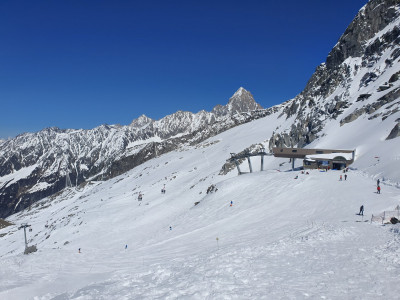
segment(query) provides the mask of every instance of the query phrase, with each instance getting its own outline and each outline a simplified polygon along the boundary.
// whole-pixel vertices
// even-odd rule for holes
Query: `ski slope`
[[[231,129],[196,146],[187,146],[151,160],[120,176],[104,182],[93,182],[83,187],[67,189],[52,199],[44,199],[30,208],[7,219],[16,225],[0,230],[0,299],[374,299],[378,298],[397,299],[399,295],[398,277],[400,273],[399,226],[370,222],[371,215],[394,210],[400,203],[400,196],[397,177],[383,179],[379,172],[399,168],[391,146],[382,152],[384,165],[373,157],[374,145],[362,142],[365,137],[339,136],[346,142],[339,147],[358,145],[363,149],[345,181],[339,181],[340,171],[321,172],[314,170],[308,175],[289,170],[290,163],[285,159],[265,157],[265,171],[259,172],[260,158],[252,157],[253,173],[238,176],[236,169],[225,175],[217,175],[232,151],[236,153],[253,144],[261,143],[265,146],[278,117],[274,115]],[[37,244],[38,252],[23,256],[24,244],[23,231],[16,228],[25,221],[32,225],[32,232],[27,232],[29,244]],[[376,178],[382,179],[382,194],[376,194]],[[356,215],[362,203],[365,208],[364,217]],[[207,194],[206,190],[213,183],[218,190]],[[320,144],[335,144],[334,138],[325,142],[321,139]],[[248,169],[247,161],[241,165],[242,172]],[[140,191],[143,195],[143,201],[136,200]],[[354,134],[347,127],[343,134]],[[167,194],[160,194],[165,183]],[[398,144],[395,138],[390,144]],[[372,173],[370,165],[375,165]]]

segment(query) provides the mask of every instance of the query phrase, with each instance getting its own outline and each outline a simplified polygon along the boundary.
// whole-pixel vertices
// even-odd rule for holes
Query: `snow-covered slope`
[[[216,106],[213,111],[194,114],[179,112],[156,122],[143,115],[128,126],[109,126],[81,132],[48,129],[48,133],[27,135],[0,143],[0,148],[9,147],[6,163],[14,170],[0,175],[0,191],[9,211],[32,204],[26,209],[10,216],[6,220],[14,224],[0,230],[0,299],[308,299],[397,299],[399,294],[398,279],[400,272],[400,225],[381,225],[392,216],[399,216],[400,195],[399,78],[399,10],[400,0],[371,0],[361,10],[322,65],[318,67],[303,92],[290,101],[262,111],[244,89],[239,89],[226,106]],[[320,172],[316,170],[307,175],[290,169],[289,160],[265,157],[264,172],[258,171],[259,157],[251,157],[254,173],[239,176],[229,160],[231,154],[271,147],[276,145],[327,148],[356,149],[356,158],[345,181],[339,181],[340,171]],[[10,202],[9,195],[29,194],[21,185],[38,192],[58,185],[59,191],[66,183],[54,174],[72,166],[85,175],[80,186],[68,188],[34,203],[22,197]],[[24,236],[18,226],[25,222],[32,225],[32,232],[28,232],[28,243],[37,245],[39,251],[24,256]],[[47,151],[45,145],[74,157],[73,162]],[[42,171],[37,172],[35,156],[46,158]],[[381,180],[382,194],[376,194],[376,179]],[[361,205],[365,206],[365,216],[356,215]],[[240,167],[242,171],[250,171],[244,160]],[[139,193],[143,195],[143,201],[138,201]],[[164,185],[167,193],[160,193]]]
[[[211,112],[201,111],[196,114],[180,111],[156,121],[143,115],[127,126],[104,125],[91,130],[61,130],[57,128],[49,128],[36,133],[24,134],[0,144],[0,217],[4,217],[28,207],[36,201],[64,189],[68,176],[75,186],[91,180],[105,180],[121,174],[157,156],[177,149],[184,144],[194,145],[230,128],[261,118],[275,119],[267,147],[284,146],[312,147],[317,144],[331,144],[334,149],[341,140],[336,138],[342,127],[347,131],[352,131],[353,136],[367,134],[350,128],[369,128],[378,122],[381,130],[371,142],[384,147],[389,146],[392,142],[384,142],[380,139],[392,140],[400,136],[400,21],[400,0],[371,0],[362,8],[329,54],[325,62],[318,67],[301,93],[293,99],[271,108],[263,110],[254,100],[251,93],[241,88],[230,98],[227,106],[217,105]],[[373,154],[361,149],[360,155],[376,156],[380,147],[373,147]],[[369,120],[365,125],[355,125],[360,118]],[[352,142],[348,146],[352,148],[361,146]],[[396,174],[386,173],[393,181]],[[29,174],[26,169],[36,166]]]
[[[104,182],[92,182],[78,190],[74,188],[67,189],[57,196],[39,201],[30,209],[11,216],[7,220],[16,224],[1,230],[0,254],[2,265],[0,269],[0,298],[11,299],[292,299],[318,298],[357,299],[396,298],[400,291],[397,278],[400,274],[399,226],[381,226],[381,222],[370,223],[371,215],[394,210],[400,203],[399,189],[383,181],[381,194],[375,194],[376,182],[359,170],[349,170],[347,181],[339,181],[340,171],[320,172],[316,170],[307,175],[296,171],[284,171],[291,165],[284,159],[266,157],[266,171],[258,171],[259,158],[252,157],[254,173],[238,176],[236,170],[224,175],[217,175],[230,152],[237,152],[249,145],[269,141],[262,139],[273,133],[268,130],[276,120],[264,118],[229,130],[194,146],[186,146],[148,161],[124,174]],[[23,256],[24,244],[23,232],[16,229],[24,221],[32,225],[33,231],[28,233],[29,244],[37,244],[38,252]],[[365,207],[365,217],[356,215],[362,203]],[[215,184],[216,191],[206,194],[207,188]],[[142,202],[137,201],[138,193],[144,194]],[[166,194],[159,192],[166,185]],[[245,161],[240,167],[246,171]],[[368,169],[368,163],[359,167]]]
[[[229,100],[226,106],[217,105],[212,112],[201,111],[196,114],[180,111],[156,121],[142,115],[128,126],[112,125],[103,125],[91,130],[62,130],[58,128],[48,128],[36,133],[28,133],[20,135],[13,139],[0,143],[0,217],[4,217],[28,207],[36,201],[59,191],[65,188],[68,176],[73,185],[78,185],[93,179],[105,180],[116,176],[156,156],[175,149],[186,143],[198,143],[211,136],[235,126],[269,114],[271,109],[260,111],[261,107],[255,101],[250,93],[241,87]]]

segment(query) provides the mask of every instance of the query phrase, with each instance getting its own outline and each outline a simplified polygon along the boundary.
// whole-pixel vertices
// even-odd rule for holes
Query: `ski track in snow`
[[[373,194],[375,182],[358,172],[350,172],[348,181],[338,182],[339,171],[324,172],[312,171],[309,176],[295,172],[278,172],[270,170],[241,176],[233,176],[217,183],[218,191],[210,194],[201,194],[201,203],[196,206],[175,196],[187,188],[180,184],[188,179],[179,175],[176,183],[170,183],[170,191],[162,198],[157,194],[148,206],[138,206],[130,187],[127,183],[131,176],[123,176],[111,182],[100,183],[60,196],[46,209],[28,212],[37,227],[51,216],[54,227],[36,237],[39,252],[26,256],[22,254],[22,233],[13,228],[13,234],[7,236],[8,246],[1,250],[0,287],[0,298],[9,299],[308,299],[358,299],[395,298],[399,291],[397,278],[400,272],[399,231],[390,231],[391,227],[369,222],[369,216],[355,216],[362,198],[369,215],[394,206],[399,202],[399,190],[388,185],[381,195]],[[60,221],[71,212],[75,212],[65,224]],[[22,212],[13,219],[26,219]],[[77,247],[82,247],[82,254],[77,253]],[[248,197],[249,190],[258,190]],[[144,197],[151,197],[150,190]],[[61,245],[67,240],[71,243],[66,245]],[[297,173],[300,179],[293,179]],[[83,221],[86,225],[76,225]]]

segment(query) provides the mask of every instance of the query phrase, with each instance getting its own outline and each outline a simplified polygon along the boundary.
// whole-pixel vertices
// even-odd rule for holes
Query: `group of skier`
[[[380,194],[381,189],[380,184],[380,179],[377,179],[377,194]],[[364,210],[364,205],[361,205],[360,210],[358,214],[359,215],[363,216]]]
[[[347,173],[349,169],[348,168],[344,168],[346,169],[343,169],[343,173],[346,173],[344,175],[345,182],[347,180],[347,176],[346,172]],[[342,175],[340,175],[339,181],[342,181]]]
[[[377,183],[377,194],[380,194],[381,190],[380,184],[380,180],[378,178]],[[344,175],[344,179],[346,182],[348,175],[346,173],[348,172],[348,168],[345,168],[343,171]],[[358,214],[359,215],[363,216],[364,212],[364,205],[361,205],[360,208],[360,210]],[[343,181],[343,176],[341,175],[340,174],[339,181]],[[294,179],[298,179],[298,175],[296,175]],[[300,172],[303,174],[304,174],[304,171]],[[308,174],[308,173],[309,172],[305,173]]]
[[[214,191],[217,191],[216,187],[213,185],[211,185],[207,190],[207,194]],[[380,185],[380,181],[378,178],[377,183],[377,194],[380,194],[381,189]],[[359,215],[363,216],[364,212],[364,205],[360,205],[360,210],[358,214]],[[347,168],[342,171],[346,174],[344,174],[344,179],[346,182],[348,175],[347,177],[348,168]],[[138,197],[138,201],[142,201],[143,197],[143,195],[140,191]],[[165,185],[164,183],[164,187],[161,189],[161,193],[164,194],[166,193]],[[301,173],[303,174],[307,174],[308,175],[310,173],[302,171]],[[341,174],[339,180],[340,181],[342,181],[343,178]],[[233,206],[233,201],[230,201],[230,206]],[[297,179],[298,179],[298,175],[294,178]],[[172,228],[170,225],[169,229],[172,230]],[[127,245],[126,244],[125,249],[127,249]],[[79,252],[80,254],[80,250],[79,248]]]
[[[140,191],[138,197],[138,201],[142,201],[143,199],[143,195]],[[166,193],[165,183],[164,186],[161,190],[161,193],[164,194]]]

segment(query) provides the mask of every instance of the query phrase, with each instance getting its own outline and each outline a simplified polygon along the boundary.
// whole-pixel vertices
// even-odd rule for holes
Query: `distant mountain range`
[[[91,180],[104,180],[118,175],[154,157],[178,148],[185,143],[197,143],[207,138],[232,127],[266,115],[269,110],[262,110],[261,106],[255,102],[251,93],[240,87],[237,92],[230,98],[226,106],[218,105],[211,112],[201,111],[195,114],[190,112],[179,111],[156,121],[143,115],[136,119],[128,126],[110,125],[102,125],[91,130],[75,130],[71,129],[63,130],[55,127],[47,128],[36,133],[25,133],[0,144],[0,217],[5,217],[26,207],[38,200],[62,190],[70,181],[72,185],[78,185]]]
[[[276,118],[273,136],[266,136],[270,148],[277,146],[290,146],[304,147],[320,138],[326,125],[335,122],[339,127],[361,118],[373,120],[378,118],[389,124],[392,129],[388,132],[382,133],[383,139],[396,139],[400,134],[400,0],[370,0],[359,12],[327,57],[326,62],[317,67],[303,91],[293,99],[264,110],[244,88],[239,88],[226,105],[217,105],[211,112],[201,111],[197,113],[178,111],[159,120],[153,120],[143,115],[127,126],[113,125],[103,125],[90,130],[81,130],[48,128],[36,133],[26,133],[5,141],[0,141],[0,217],[6,217],[27,207],[38,200],[61,191],[67,184],[80,185],[92,180],[106,180],[121,174],[155,157],[177,149],[187,144],[194,145],[228,129],[262,118]]]

